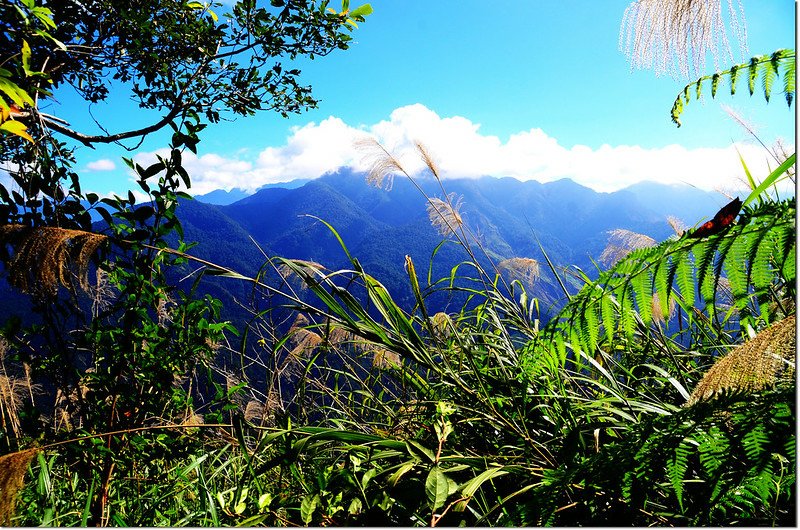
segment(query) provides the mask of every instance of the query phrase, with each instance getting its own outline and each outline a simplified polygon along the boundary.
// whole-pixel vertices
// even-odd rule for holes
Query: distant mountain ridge
[[[452,269],[469,258],[462,248],[450,241],[437,248],[444,238],[429,224],[426,199],[409,180],[396,178],[390,191],[367,185],[364,175],[344,170],[309,181],[264,187],[255,193],[223,206],[203,202],[208,195],[180,201],[178,211],[187,242],[199,242],[189,253],[251,276],[262,274],[265,281],[276,283],[283,280],[266,263],[268,255],[311,260],[333,270],[351,267],[334,234],[319,220],[330,223],[366,271],[382,282],[401,305],[410,310],[415,303],[404,267],[406,254],[411,257],[424,284],[430,266],[432,282],[450,275]],[[713,216],[726,199],[694,188],[645,183],[612,193],[599,193],[567,179],[546,183],[505,178],[444,180],[445,191],[462,198],[462,220],[489,255],[489,259],[476,252],[486,270],[510,258],[531,258],[541,263],[542,276],[526,289],[540,300],[543,311],[552,314],[563,302],[564,296],[545,263],[539,244],[558,267],[577,266],[591,276],[595,274],[595,262],[608,242],[608,230],[624,228],[662,240],[674,233],[666,221],[667,214],[680,217],[688,227]],[[236,280],[208,277],[201,284],[201,290],[222,299],[225,309],[222,317],[241,323],[251,317],[252,284]],[[18,293],[0,293],[0,312],[7,314],[28,312]],[[431,297],[431,310],[458,310],[463,300],[442,294]],[[428,197],[443,197],[439,183],[429,178],[416,181]],[[562,277],[576,289],[580,283],[567,273]],[[179,280],[197,267],[192,266],[176,275]],[[464,265],[458,268],[460,274],[474,273]]]
[[[426,270],[436,247],[444,238],[429,224],[426,199],[409,180],[396,178],[390,191],[369,186],[362,175],[343,169],[295,187],[270,186],[228,205],[204,204],[202,199],[182,202],[178,212],[188,237],[200,243],[193,251],[199,256],[250,274],[265,262],[264,254],[316,261],[333,270],[350,266],[335,236],[320,220],[330,223],[362,266],[388,287],[399,302],[409,307],[414,305],[404,269],[405,255],[411,256],[418,270]],[[662,240],[674,233],[666,221],[667,215],[679,216],[689,226],[716,213],[719,201],[714,194],[695,189],[647,183],[611,193],[599,193],[568,179],[545,183],[504,178],[487,177],[476,179],[450,179],[443,182],[446,191],[462,198],[462,218],[495,263],[520,256],[545,263],[539,242],[555,264],[562,267],[577,266],[591,275],[595,269],[594,263],[608,242],[608,230],[623,228]],[[450,242],[439,249],[433,261],[432,280],[447,276],[453,267],[467,258],[465,251]],[[546,269],[531,291],[547,305],[557,307],[562,296],[555,280]],[[428,197],[442,197],[441,185],[431,178],[416,181]]]
[[[219,189],[200,195],[196,195],[195,199],[208,204],[221,205],[228,205],[245,199],[254,195],[240,188],[233,188],[229,190]],[[275,188],[293,189],[302,186],[311,180],[309,179],[296,179],[291,181],[264,185],[254,193],[264,189]]]

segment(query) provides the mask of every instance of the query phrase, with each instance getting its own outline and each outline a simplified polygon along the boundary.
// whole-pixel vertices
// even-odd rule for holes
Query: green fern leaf
[[[748,281],[749,257],[751,252],[751,248],[755,248],[754,241],[756,239],[752,233],[747,233],[735,239],[731,239],[730,250],[726,259],[720,258],[719,263],[724,262],[724,270],[730,282],[734,303],[739,310],[743,309],[747,306],[748,298],[748,290],[749,286]]]
[[[700,442],[698,447],[699,459],[706,474],[710,477],[714,477],[723,465],[729,450],[729,445],[727,439],[718,427],[712,426],[709,432],[702,432],[697,434],[698,441]]]
[[[681,124],[679,117],[683,111],[684,107],[682,98],[677,98],[674,103],[670,113],[672,121],[680,128]]]
[[[689,307],[694,306],[695,300],[694,266],[690,254],[687,252],[676,257],[677,269],[676,281],[681,294],[685,302]],[[698,247],[705,244],[704,242],[694,248],[694,253],[698,252]]]
[[[661,314],[665,316],[669,314],[669,298],[671,295],[671,288],[672,284],[670,276],[670,270],[674,271],[672,264],[673,260],[668,257],[656,264],[657,268],[654,277],[654,286],[655,292],[658,296],[658,300],[660,305]]]
[[[716,249],[719,243],[719,238],[712,237],[704,244],[700,244],[693,248],[697,270],[697,277],[701,295],[706,304],[713,303],[715,292],[715,283],[713,277],[713,268]]]
[[[764,91],[764,95],[767,102],[769,102],[773,83],[778,74],[778,62],[774,55],[773,56],[770,61],[763,63],[761,67],[762,73],[762,83]]]
[[[793,60],[785,62],[785,69],[783,76],[784,88],[783,86],[784,94],[788,105],[790,108],[794,99],[795,87],[795,76],[796,62]]]
[[[634,335],[636,324],[633,297],[632,291],[626,283],[617,294],[617,299],[620,303],[620,314],[621,324],[626,336],[630,338]]]
[[[766,448],[769,443],[769,437],[763,425],[757,424],[743,436],[742,441],[745,453],[750,461],[754,464],[758,462],[764,457],[766,456]]]
[[[649,325],[652,320],[652,284],[651,275],[649,270],[645,270],[631,279],[631,284],[636,297],[637,304],[640,316],[645,325]]]
[[[737,76],[740,66],[741,65],[734,65],[730,70],[730,94],[735,96]]]
[[[683,500],[683,482],[688,466],[688,461],[691,451],[691,447],[685,438],[675,449],[674,455],[667,463],[667,472],[672,486],[682,512],[684,511]]]
[[[714,299],[716,302],[716,296],[719,286],[719,280],[723,275],[726,264],[737,273],[743,270],[742,264],[733,263],[729,264],[729,253],[741,232],[741,226],[737,225],[721,238],[718,248],[718,257],[714,265],[713,272],[713,281]]]
[[[776,246],[777,240],[773,231],[768,232],[760,239],[759,244],[755,245],[754,252],[750,259],[751,266],[748,281],[757,291],[765,289],[772,284],[774,277],[774,261],[777,254],[777,250]]]
[[[728,76],[730,83],[730,95],[735,95],[737,82],[741,71],[748,70],[748,86],[751,97],[754,93],[756,78],[762,74],[764,84],[765,96],[768,102],[771,95],[774,80],[780,73],[780,67],[784,66],[784,91],[787,102],[790,106],[794,98],[795,86],[795,50],[779,50],[770,56],[755,56],[749,62],[735,65],[728,70],[701,77],[685,86],[676,97],[671,110],[671,119],[677,126],[681,127],[680,116],[689,100],[689,89],[694,85],[697,100],[702,96],[702,83],[706,80],[710,80],[712,98],[716,95],[721,78]]]
[[[583,314],[583,325],[584,327],[582,335],[584,339],[584,350],[588,353],[593,353],[597,347],[599,332],[599,321],[596,304],[587,304],[584,309]]]
[[[796,281],[796,247],[792,246],[783,265],[782,271],[782,275],[785,280],[790,284],[794,284]]]
[[[601,298],[600,305],[602,324],[606,334],[606,338],[609,343],[613,343],[614,334],[616,326],[615,325],[616,319],[614,305],[614,300],[611,294],[607,294]]]
[[[566,345],[564,339],[561,335],[558,335],[555,341],[557,357],[560,366],[564,366],[566,359],[567,352],[566,349]]]
[[[748,69],[748,87],[751,97],[754,93],[755,87],[755,81],[757,77],[758,71],[758,67],[761,57],[753,57],[750,62]]]
[[[576,371],[580,371],[587,367],[584,362],[585,356],[580,354],[580,352],[585,350],[582,345],[584,340],[581,334],[583,327],[579,330],[576,325],[570,329],[570,345],[573,352],[573,361],[577,364]]]

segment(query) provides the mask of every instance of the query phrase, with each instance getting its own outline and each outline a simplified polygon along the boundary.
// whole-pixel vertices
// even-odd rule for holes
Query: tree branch
[[[106,144],[136,137],[145,136],[159,130],[170,123],[184,109],[184,105],[178,105],[171,109],[169,113],[156,123],[142,128],[109,135],[88,135],[71,129],[61,124],[53,119],[43,115],[41,117],[42,122],[49,128],[72,139],[76,140],[88,147],[93,147],[93,144],[100,143]]]

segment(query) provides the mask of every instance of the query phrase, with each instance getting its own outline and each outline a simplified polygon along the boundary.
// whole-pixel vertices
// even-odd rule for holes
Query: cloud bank
[[[90,162],[86,166],[87,171],[94,171],[98,172],[103,171],[112,171],[116,169],[116,165],[114,161],[110,159],[105,158]]]
[[[669,184],[690,183],[705,190],[741,188],[744,175],[737,151],[743,156],[753,174],[763,176],[767,174],[768,161],[762,148],[745,144],[732,145],[726,148],[703,148],[689,149],[675,144],[653,149],[625,145],[617,146],[604,145],[596,149],[580,145],[567,148],[541,129],[535,128],[514,134],[504,141],[496,136],[482,134],[479,125],[464,117],[441,117],[420,103],[395,109],[387,119],[371,125],[351,125],[336,117],[292,129],[284,145],[266,147],[254,157],[184,154],[184,164],[192,177],[194,194],[202,194],[217,189],[240,188],[251,192],[266,184],[284,182],[299,178],[316,178],[342,167],[362,171],[368,168],[364,156],[354,145],[360,138],[373,137],[390,151],[410,173],[416,174],[425,169],[415,149],[415,142],[421,142],[435,159],[443,178],[474,178],[484,176],[510,176],[523,180],[552,181],[567,177],[598,191],[614,191],[643,180]],[[137,157],[143,161],[152,160],[152,154]]]

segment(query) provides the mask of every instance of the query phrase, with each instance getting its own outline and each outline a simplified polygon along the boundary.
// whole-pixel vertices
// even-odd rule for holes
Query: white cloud
[[[639,181],[649,180],[665,183],[690,183],[705,190],[741,188],[744,176],[737,152],[737,148],[747,162],[752,173],[763,177],[767,174],[768,161],[762,148],[744,144],[732,145],[726,148],[702,148],[690,149],[676,145],[647,149],[637,146],[604,146],[594,149],[580,144],[567,149],[538,127],[512,135],[506,140],[480,133],[480,126],[463,117],[441,117],[420,103],[395,109],[387,119],[372,125],[352,126],[335,117],[291,129],[285,145],[265,147],[253,161],[211,154],[198,157],[190,153],[185,154],[184,163],[192,178],[194,194],[202,194],[217,189],[241,188],[252,192],[267,183],[285,182],[298,178],[314,178],[343,167],[365,170],[363,155],[354,148],[354,141],[370,134],[389,150],[412,175],[425,169],[413,145],[417,141],[423,143],[435,159],[444,178],[473,178],[483,176],[511,176],[523,180],[551,181],[566,177],[599,191],[614,191]],[[152,159],[152,155],[136,159]]]
[[[110,159],[101,159],[94,161],[90,162],[86,165],[86,169],[90,171],[112,171],[116,169],[116,165],[114,161]]]

